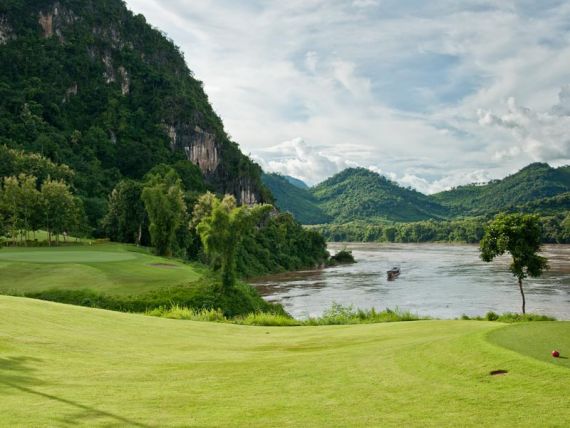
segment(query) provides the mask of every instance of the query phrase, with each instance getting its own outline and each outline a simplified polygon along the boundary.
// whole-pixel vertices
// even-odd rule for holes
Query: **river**
[[[256,279],[253,284],[267,301],[281,303],[289,313],[298,318],[321,315],[334,302],[359,308],[393,309],[398,308],[422,315],[440,318],[455,318],[465,314],[470,316],[483,315],[488,311],[503,312],[521,312],[521,298],[516,279],[508,272],[509,258],[504,256],[491,263],[484,263],[479,258],[478,247],[474,245],[432,244],[341,244],[331,243],[328,250],[332,253],[345,247],[352,251],[358,263],[319,270],[305,271],[269,276]],[[564,245],[544,246],[543,255],[549,259],[550,269],[541,278],[525,280],[524,285],[527,303],[527,312],[552,315],[560,319],[570,319],[570,246]],[[402,273],[395,281],[388,281],[386,271],[394,266],[399,266]]]

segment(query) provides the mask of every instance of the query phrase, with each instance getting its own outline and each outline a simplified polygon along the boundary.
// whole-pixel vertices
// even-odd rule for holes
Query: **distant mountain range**
[[[263,176],[264,183],[272,191],[278,207],[282,210],[290,212],[303,224],[346,223],[354,221],[377,222],[409,222],[433,219],[437,220],[491,215],[503,211],[516,211],[535,212],[552,214],[570,209],[570,166],[554,168],[544,163],[534,163],[501,180],[495,180],[483,185],[475,184],[461,186],[429,196],[401,186],[385,177],[364,168],[349,168],[311,188],[300,186],[297,180],[275,174],[267,174]]]

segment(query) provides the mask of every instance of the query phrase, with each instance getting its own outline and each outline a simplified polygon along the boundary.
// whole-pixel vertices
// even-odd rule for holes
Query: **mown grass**
[[[252,327],[221,323],[181,321],[56,304],[42,301],[2,296],[0,302],[0,426],[198,426],[202,427],[233,426],[265,427],[270,426],[433,426],[567,426],[570,419],[570,387],[568,366],[543,363],[526,352],[540,341],[548,344],[535,352],[550,354],[551,339],[566,356],[570,331],[570,322],[505,324],[488,322],[426,320],[414,322],[290,328]],[[520,352],[508,348],[525,337]],[[494,370],[505,370],[504,376],[490,376]]]
[[[175,259],[166,259],[152,255],[148,250],[129,245],[113,244],[42,248],[0,248],[0,293],[11,294],[37,293],[55,289],[62,290],[89,290],[110,295],[125,296],[143,294],[163,288],[196,282],[207,274],[206,269],[197,264],[187,264]]]

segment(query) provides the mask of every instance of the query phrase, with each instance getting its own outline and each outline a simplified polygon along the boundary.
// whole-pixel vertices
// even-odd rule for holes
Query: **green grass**
[[[340,326],[300,327],[258,327],[175,320],[98,310],[12,297],[0,297],[0,426],[293,426],[528,426],[568,426],[570,419],[570,385],[568,368],[542,362],[525,352],[532,347],[542,359],[542,341],[546,352],[551,350],[550,337],[565,355],[570,322],[510,324],[481,321],[428,321]],[[508,370],[505,376],[489,376],[490,370]],[[519,353],[507,348],[523,339]]]
[[[87,289],[112,295],[136,295],[166,287],[194,282],[201,278],[205,270],[197,265],[188,265],[176,260],[156,257],[144,250],[133,246],[114,244],[102,244],[104,245],[40,248],[0,248],[0,293],[20,293],[40,292],[56,288],[60,290],[70,290]]]
[[[536,359],[563,367],[570,368],[570,330],[567,328],[569,323],[553,322],[542,322],[538,323],[528,323],[515,325],[508,329],[503,329],[492,332],[489,336],[489,340],[504,347]],[[554,350],[558,350],[561,354],[561,358],[553,358],[550,353]]]

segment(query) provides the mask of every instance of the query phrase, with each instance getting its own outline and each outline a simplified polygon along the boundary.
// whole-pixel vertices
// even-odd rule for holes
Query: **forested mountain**
[[[460,186],[451,190],[428,196],[410,189],[404,188],[382,176],[363,168],[351,168],[343,171],[307,191],[295,188],[283,177],[276,175],[265,176],[264,180],[275,196],[277,207],[292,213],[304,224],[324,224],[325,221],[317,222],[321,217],[311,217],[311,221],[307,221],[305,214],[319,211],[333,223],[340,224],[357,221],[374,224],[386,222],[406,222],[426,220],[436,220],[484,216],[490,216],[502,211],[520,211],[551,215],[566,213],[570,208],[570,167],[553,168],[543,163],[534,163],[516,173],[501,180],[495,180],[483,185],[475,184]]]
[[[202,175],[208,187],[220,193],[232,193],[242,202],[271,201],[271,195],[261,183],[261,168],[241,153],[236,143],[230,140],[219,117],[214,112],[200,83],[188,68],[181,52],[164,34],[150,26],[142,15],[133,15],[121,0],[3,0],[0,4],[0,145],[41,154],[55,162],[69,165],[75,172],[74,187],[84,201],[87,211],[102,210],[108,194],[122,178],[140,179],[155,166],[162,163],[177,165],[177,169],[193,179],[200,191],[204,186]]]
[[[303,224],[317,224],[328,223],[330,219],[317,204],[317,200],[307,188],[303,188],[298,185],[293,184],[290,177],[282,176],[278,174],[263,174],[262,179],[265,184],[271,191],[280,210],[293,213],[296,219]],[[297,181],[304,184],[301,180]]]
[[[364,168],[350,168],[345,170],[314,187],[311,191],[326,214],[333,218],[335,223],[342,223],[355,220],[367,220],[376,221],[380,220],[401,221],[414,221],[443,218],[447,215],[447,210],[438,203],[427,196],[414,190],[402,187],[383,176]]]
[[[518,172],[501,180],[495,180],[483,185],[472,184],[455,188],[451,190],[432,195],[432,199],[449,208],[452,214],[461,216],[493,214],[500,211],[528,207],[539,211],[542,199],[544,204],[552,209],[554,205],[559,204],[559,209],[564,209],[565,201],[551,198],[570,191],[570,167],[553,168],[544,163],[535,163],[529,165]]]

